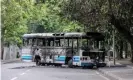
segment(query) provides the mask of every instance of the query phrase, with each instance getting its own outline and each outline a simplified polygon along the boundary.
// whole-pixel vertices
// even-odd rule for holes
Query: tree
[[[132,19],[133,13],[133,1],[131,0],[75,0],[64,0],[64,3],[62,7],[62,13],[63,13],[65,17],[69,18],[71,20],[76,20],[83,24],[84,24],[85,27],[90,27],[87,29],[90,29],[92,31],[99,31],[99,29],[102,29],[102,32],[110,30],[106,28],[111,28],[112,30],[117,29],[117,30],[120,34],[122,38],[123,37],[129,42],[131,46],[132,54],[133,55],[133,36],[130,30],[130,29],[133,25],[133,17]],[[133,61],[133,56],[132,57],[132,63]]]
[[[21,40],[22,33],[23,34],[28,32],[32,32],[32,28],[30,27],[34,27],[30,24],[39,25],[41,25],[41,28],[44,27],[44,30],[46,30],[46,32],[54,32],[63,31],[64,27],[63,26],[67,27],[68,24],[68,26],[73,25],[79,25],[75,22],[72,22],[64,18],[60,17],[60,4],[59,0],[56,1],[52,0],[45,0],[45,3],[40,3],[35,5],[35,2],[32,0],[25,1],[19,0],[6,0],[2,1],[2,15],[1,13],[2,19],[2,36],[3,42],[11,43],[16,42]],[[41,2],[41,0],[39,0],[37,1]],[[40,26],[36,26],[36,28]],[[41,32],[43,32],[42,30]]]
[[[33,32],[37,32],[34,30],[36,30],[38,26],[35,25],[40,25],[44,26],[44,32],[62,32],[62,31],[64,32],[75,31],[75,29],[81,29],[80,24],[76,21],[71,21],[61,16],[61,8],[60,4],[61,5],[63,0],[45,0],[45,3],[40,1],[41,0],[38,0],[38,3],[34,6],[36,6],[36,10],[38,13],[39,12],[41,12],[36,14],[39,14],[39,17],[37,17],[34,19],[30,20],[29,24],[33,24],[29,26],[29,31]],[[37,10],[41,10],[39,11],[38,11]],[[35,29],[33,30],[30,29]],[[35,28],[32,28],[33,27]]]
[[[1,22],[2,26],[1,27],[1,37],[2,35],[1,40],[2,46],[1,44],[2,48],[1,46],[2,53],[3,55],[3,48],[6,43],[8,44],[11,43],[20,43],[21,45],[21,35],[26,32],[27,27],[26,27],[25,23],[26,23],[25,15],[26,15],[24,11],[23,10],[22,6],[20,6],[20,4],[14,0],[9,0],[11,1],[7,0],[2,0],[1,3],[2,3],[1,14],[2,21]]]
[[[124,36],[122,37],[126,37],[124,38],[127,39],[131,46],[132,57],[131,61],[133,62],[133,36],[130,29],[132,28],[133,24],[133,17],[132,19],[133,13],[133,1],[131,0],[126,1],[128,0],[122,0],[124,1],[118,0],[117,2],[113,2],[113,0],[109,0],[109,5],[111,12],[110,10],[111,14],[109,15],[111,24],[115,26],[119,32],[120,33]],[[115,6],[118,5],[117,7],[118,7],[115,11],[114,9],[115,12],[112,11],[114,6]],[[117,12],[117,15],[114,13]]]
[[[24,33],[41,32],[60,32],[65,31],[63,32],[71,31],[75,31],[75,29],[81,29],[80,25],[79,23],[75,21],[71,21],[61,16],[61,4],[63,0],[62,1],[58,0],[37,0],[37,2],[36,2],[32,0],[25,1],[21,0],[3,0],[1,1],[2,5],[1,11],[2,23],[2,36],[1,41],[2,39],[2,45],[1,49],[3,52],[3,46],[4,48],[5,44],[17,44],[21,46],[22,40],[21,38]]]

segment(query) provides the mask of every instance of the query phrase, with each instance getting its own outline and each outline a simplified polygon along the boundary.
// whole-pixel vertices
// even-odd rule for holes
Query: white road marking
[[[100,73],[96,71],[96,74],[100,74]]]
[[[10,80],[14,80],[18,78],[16,77],[15,77]]]
[[[23,75],[27,73],[22,73],[19,75]]]
[[[96,70],[96,74],[97,74],[106,80],[110,80],[110,79],[102,75],[98,72]]]
[[[29,69],[27,70],[25,71],[27,72],[31,70]]]
[[[91,76],[95,75],[97,74],[88,74],[86,75]]]

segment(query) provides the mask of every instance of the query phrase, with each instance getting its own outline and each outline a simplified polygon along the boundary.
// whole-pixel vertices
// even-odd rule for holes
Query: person
[[[20,55],[18,51],[17,54],[16,58],[20,58]]]
[[[41,58],[39,54],[39,50],[38,47],[35,53],[35,57],[36,65],[40,65]]]

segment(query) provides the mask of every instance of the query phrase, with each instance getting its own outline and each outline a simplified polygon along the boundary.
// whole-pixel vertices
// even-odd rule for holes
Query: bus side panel
[[[21,59],[22,61],[31,62],[32,62],[32,58],[33,56],[31,54],[31,49],[27,48],[23,48],[22,50]]]
[[[73,56],[73,65],[76,66],[81,66],[80,56]]]
[[[88,56],[82,56],[81,65],[82,67],[87,66],[85,67],[90,67],[94,66],[94,64]]]
[[[65,58],[67,57],[63,56],[55,56],[55,60],[54,63],[66,64],[65,63]]]
[[[85,62],[81,62],[81,66],[83,67],[86,66],[87,67],[91,67],[95,65],[92,63]]]

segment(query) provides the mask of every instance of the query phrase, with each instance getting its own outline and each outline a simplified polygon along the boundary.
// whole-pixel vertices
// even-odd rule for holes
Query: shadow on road
[[[21,67],[17,67],[9,68],[10,69],[19,69],[28,68],[32,68],[37,66],[19,66]]]

